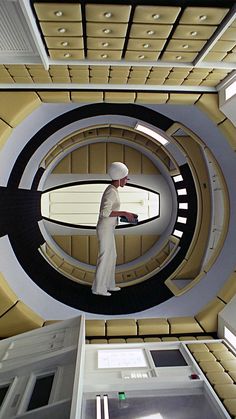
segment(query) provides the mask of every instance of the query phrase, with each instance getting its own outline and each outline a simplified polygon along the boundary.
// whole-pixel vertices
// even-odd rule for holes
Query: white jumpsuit
[[[116,187],[112,185],[109,185],[104,192],[101,201],[98,223],[97,224],[98,253],[95,277],[92,287],[92,291],[99,293],[103,293],[110,289],[115,287],[115,270],[117,254],[116,249],[114,232],[118,221],[117,217],[110,217],[111,211],[119,211],[120,207],[120,201],[118,191]]]

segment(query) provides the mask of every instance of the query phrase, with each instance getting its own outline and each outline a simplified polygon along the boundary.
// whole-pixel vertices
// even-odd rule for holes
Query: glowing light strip
[[[187,220],[187,218],[185,217],[178,216],[177,221],[178,223],[182,223],[186,224]]]
[[[174,236],[181,238],[183,234],[183,232],[179,230],[175,229],[173,233]]]
[[[173,179],[175,183],[178,182],[183,181],[183,179],[182,175],[177,175],[173,177]]]
[[[235,81],[227,87],[225,89],[225,99],[226,101],[236,94],[236,81]]]
[[[187,195],[187,191],[186,188],[182,188],[184,189],[177,189],[177,194],[180,195]]]
[[[108,396],[106,395],[102,396],[104,397],[104,419],[109,419],[109,415],[108,400]]]
[[[102,396],[98,395],[96,397],[96,419],[101,419],[101,397]]]
[[[178,207],[180,208],[178,209],[188,209],[188,203],[179,203]]]
[[[162,136],[156,132],[149,128],[145,126],[138,123],[137,123],[135,127],[135,130],[142,132],[145,134],[146,134],[153,138],[163,145],[165,145],[169,143],[169,141],[167,140]]]

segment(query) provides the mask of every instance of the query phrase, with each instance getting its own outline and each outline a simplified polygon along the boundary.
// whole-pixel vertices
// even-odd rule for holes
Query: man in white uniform
[[[116,252],[115,238],[114,236],[115,228],[118,223],[118,217],[125,216],[128,220],[130,222],[134,221],[135,214],[124,211],[120,211],[120,201],[118,191],[118,187],[124,187],[128,179],[128,169],[126,165],[120,162],[113,162],[108,169],[108,173],[112,180],[111,184],[106,189],[103,194],[101,201],[98,223],[97,224],[98,250],[98,254],[95,278],[92,287],[93,294],[105,296],[109,296],[112,294],[108,291],[118,291],[121,289],[115,285],[115,268],[117,255]]]

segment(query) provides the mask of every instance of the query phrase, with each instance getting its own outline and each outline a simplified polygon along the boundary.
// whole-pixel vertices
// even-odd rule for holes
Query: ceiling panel
[[[81,5],[77,3],[75,4],[63,2],[56,3],[34,3],[34,7],[38,18],[41,21],[82,21],[81,9]]]
[[[214,7],[216,8],[208,7],[187,7],[184,12],[180,20],[180,24],[197,25],[216,25],[220,24],[220,23],[226,15],[230,9]]]
[[[211,2],[211,7],[206,6],[202,7],[197,5],[196,1],[190,0],[182,6],[164,5],[145,5],[139,0],[125,4],[114,4],[108,0],[104,3],[89,1],[80,2],[54,1],[33,1],[28,4],[32,7],[50,65],[49,70],[45,70],[44,66],[39,64],[24,64],[7,64],[0,67],[0,83],[65,83],[120,84],[159,85],[166,84],[195,86],[200,84],[206,86],[223,79],[236,68],[236,23],[234,19],[229,27],[224,26],[233,12],[233,2]],[[195,67],[193,63],[199,59],[207,46],[207,53],[202,60],[203,64],[210,63],[211,68],[203,68]],[[1,21],[11,19],[12,12],[5,13],[6,2],[0,4]],[[217,74],[212,73],[213,69],[221,65],[225,67],[225,73]],[[222,35],[216,42],[214,38],[215,30],[222,30]],[[16,9],[20,2],[16,0],[10,4],[11,10]],[[101,64],[99,73],[91,63],[97,61]],[[25,42],[33,43],[33,38],[26,36]],[[121,60],[125,63],[121,67],[115,64]],[[137,67],[130,68],[133,61],[137,62]],[[85,65],[80,65],[83,60]]]

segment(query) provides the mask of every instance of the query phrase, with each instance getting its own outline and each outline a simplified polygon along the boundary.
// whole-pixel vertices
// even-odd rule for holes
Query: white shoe
[[[113,287],[115,288],[110,288],[109,291],[119,291],[122,289],[119,287]]]
[[[108,291],[102,292],[92,291],[92,293],[96,295],[107,296],[111,296],[111,293],[107,292]]]

